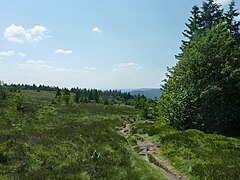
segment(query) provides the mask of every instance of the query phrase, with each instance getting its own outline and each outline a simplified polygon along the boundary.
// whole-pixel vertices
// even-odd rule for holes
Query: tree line
[[[111,104],[111,105],[115,104],[119,104],[123,103],[127,105],[133,105],[135,100],[137,97],[138,96],[133,96],[128,92],[121,92],[121,90],[106,90],[104,91],[96,89],[90,89],[82,88],[84,89],[78,88],[71,88],[70,90],[66,88],[60,89],[61,88],[57,88],[56,91],[56,98],[63,98],[66,102],[71,99],[70,98],[71,94],[72,94],[74,98],[73,99],[75,103],[93,103],[91,102],[107,105]]]
[[[55,92],[55,96],[52,101],[52,103],[59,104],[57,103],[62,103],[69,104],[70,102],[77,103],[97,103],[107,105],[122,104],[134,106],[139,108],[143,106],[138,105],[140,104],[144,104],[140,102],[147,101],[147,98],[143,95],[137,94],[139,95],[131,95],[130,92],[123,92],[120,90],[100,90],[96,89],[78,88],[70,88],[72,89],[65,88],[61,88],[53,86],[40,85],[38,86],[34,84],[33,85],[21,84],[11,84],[9,85],[1,81],[0,84],[0,99],[7,99],[8,94],[11,92],[16,93],[19,98],[17,99],[21,99],[22,96],[21,91],[24,90],[30,90],[39,92],[42,91],[50,91]]]

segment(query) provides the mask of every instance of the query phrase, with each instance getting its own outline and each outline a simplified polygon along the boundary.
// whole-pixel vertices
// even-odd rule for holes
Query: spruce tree
[[[189,23],[184,24],[186,25],[188,29],[184,30],[183,35],[189,40],[190,40],[193,34],[201,28],[201,19],[199,7],[196,5],[194,5],[191,12],[192,16],[188,19]],[[183,43],[186,42],[188,41],[183,41]]]
[[[229,5],[229,10],[224,14],[225,16],[225,20],[227,25],[228,31],[229,34],[234,36],[239,44],[240,42],[240,36],[239,38],[240,34],[240,30],[239,25],[240,27],[240,21],[237,21],[236,19],[240,14],[240,13],[238,13],[236,8],[234,7],[236,6],[234,1],[232,1]]]
[[[0,100],[6,100],[7,98],[8,91],[7,90],[7,86],[3,83],[5,82],[0,81]]]
[[[215,1],[213,0],[208,0],[207,2],[203,2],[203,4],[201,14],[202,28],[204,33],[205,28],[206,29],[210,29],[212,28],[214,24],[216,24],[220,23],[223,19],[223,9],[222,9],[220,4],[215,3]]]
[[[75,94],[74,99],[75,103],[79,103],[81,95],[80,94],[80,90],[77,90]]]

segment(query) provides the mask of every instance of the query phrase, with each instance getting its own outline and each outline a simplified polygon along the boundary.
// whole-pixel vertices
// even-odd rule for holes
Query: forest
[[[190,17],[183,32],[184,37],[180,49],[180,53],[176,55],[177,62],[175,66],[169,68],[161,88],[162,93],[160,98],[148,99],[142,95],[132,95],[128,92],[122,92],[118,90],[103,90],[74,87],[69,89],[45,85],[9,84],[0,81],[0,179],[122,179],[161,179],[192,179],[196,180],[209,179],[213,180],[226,179],[236,180],[240,178],[240,23],[237,19],[240,14],[236,8],[234,0],[229,4],[228,9],[224,11],[221,5],[212,0],[206,0],[201,7],[193,6]]]

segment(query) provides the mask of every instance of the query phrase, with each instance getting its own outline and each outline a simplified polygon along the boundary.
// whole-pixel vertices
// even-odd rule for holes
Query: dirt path
[[[167,179],[172,180],[188,180],[188,178],[184,176],[179,175],[174,169],[162,156],[160,152],[154,144],[142,138],[136,138],[137,140],[137,145],[130,147],[133,149],[137,148],[140,149],[139,156],[140,156],[150,164],[150,165],[159,170],[165,175]],[[127,139],[132,135],[129,128],[130,124],[128,124],[120,130],[123,133],[125,138]],[[137,134],[136,134],[133,135],[139,137],[141,136]]]

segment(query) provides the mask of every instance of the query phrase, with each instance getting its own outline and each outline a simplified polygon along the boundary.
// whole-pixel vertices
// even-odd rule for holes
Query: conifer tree
[[[225,19],[227,26],[229,34],[234,36],[238,42],[239,44],[240,42],[240,36],[239,38],[240,34],[240,21],[237,21],[236,19],[240,14],[240,13],[238,13],[236,8],[234,7],[236,6],[234,1],[232,1],[229,5],[229,9],[225,14]]]
[[[214,24],[216,24],[220,23],[223,19],[223,9],[222,9],[220,4],[215,3],[215,1],[213,0],[208,0],[207,2],[203,2],[203,4],[201,14],[202,27],[203,33],[205,29],[210,29],[212,28]]]
[[[188,29],[184,30],[183,34],[187,39],[191,39],[192,35],[201,28],[201,19],[199,7],[196,5],[194,5],[191,12],[192,16],[188,19],[189,23],[184,24],[186,25]],[[187,42],[188,41],[183,41],[183,43]]]
[[[58,97],[61,96],[61,88],[60,90],[57,86],[56,95],[54,96]]]
[[[79,103],[80,97],[81,97],[80,92],[78,89],[75,94],[74,99],[75,103]]]
[[[8,95],[7,91],[7,88],[5,84],[3,83],[5,82],[0,81],[0,100],[6,100],[7,98],[7,93]]]

